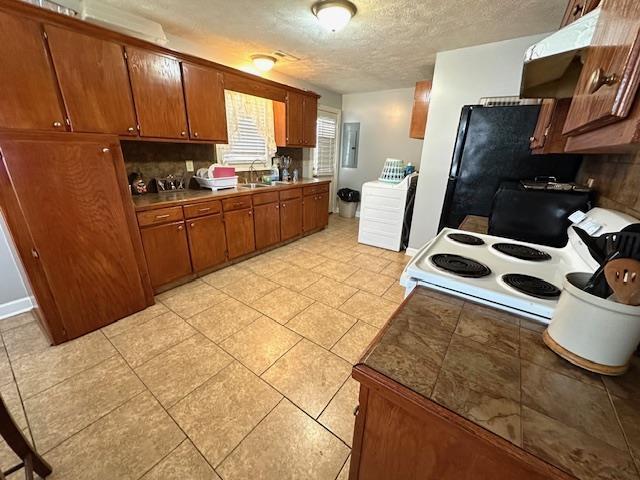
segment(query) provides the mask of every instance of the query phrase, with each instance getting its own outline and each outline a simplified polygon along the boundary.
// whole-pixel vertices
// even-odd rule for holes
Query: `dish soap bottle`
[[[271,175],[271,183],[277,182],[279,179],[279,175],[280,175],[278,166],[275,160],[272,164]]]

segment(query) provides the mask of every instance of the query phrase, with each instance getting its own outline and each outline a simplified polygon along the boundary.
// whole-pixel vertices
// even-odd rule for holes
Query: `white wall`
[[[413,163],[418,168],[423,141],[409,138],[409,129],[414,93],[413,87],[373,92],[342,95],[342,123],[351,122],[360,122],[360,131],[358,161],[358,167],[354,169],[340,168],[338,184],[340,188],[347,187],[361,191],[363,182],[376,180],[381,172],[386,157],[396,158]]]
[[[8,231],[2,215],[0,215],[0,319],[20,313],[27,310],[31,309],[32,305],[30,298],[21,274],[21,270],[18,266],[15,259],[17,256],[14,251],[10,235]]]
[[[461,109],[464,105],[477,103],[481,97],[494,96],[510,96],[519,94],[523,58],[525,49],[547,35],[542,34],[472,47],[437,53],[426,132],[421,158],[421,168],[418,182],[409,248],[419,248],[436,235],[447,182]]]

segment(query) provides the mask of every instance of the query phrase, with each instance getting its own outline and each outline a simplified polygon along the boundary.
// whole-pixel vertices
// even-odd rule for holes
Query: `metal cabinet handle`
[[[579,15],[581,16],[584,12],[584,10],[586,6],[586,1],[584,5],[576,4],[572,13],[572,16],[575,17]]]
[[[110,151],[110,149],[106,147],[104,147],[103,149],[102,147],[102,152],[105,153],[109,153]]]
[[[252,211],[250,210],[249,209],[248,215],[251,216],[252,215]]]
[[[165,215],[156,215],[156,217],[154,218],[159,219],[167,218],[171,215],[167,214],[163,214]]]
[[[607,75],[602,68],[597,68],[592,74],[589,81],[588,93],[592,94],[598,91],[601,87],[605,85],[610,86],[618,82],[619,79],[617,74],[614,73],[610,75]]]
[[[192,228],[196,226],[195,225],[194,223],[190,223],[190,227]]]
[[[287,206],[286,205],[284,202],[282,205],[283,208]]]
[[[56,128],[60,128],[62,125],[62,123],[58,121],[54,121],[52,125]]]
[[[186,131],[181,131],[180,135],[182,136],[186,136]]]
[[[197,211],[201,212],[205,212],[211,210],[211,208],[209,207],[205,208],[201,208]]]
[[[357,416],[359,412],[359,405],[356,405],[356,406],[353,411],[354,416]]]
[[[135,129],[134,127],[130,127],[127,129],[129,133],[134,133]]]
[[[280,206],[276,204],[276,209],[279,209],[280,207]]]
[[[181,229],[182,231],[184,227],[182,226],[184,225],[179,225],[178,228],[179,232]]]
[[[199,135],[199,133],[198,132],[194,132],[194,137],[196,137],[196,139]]]

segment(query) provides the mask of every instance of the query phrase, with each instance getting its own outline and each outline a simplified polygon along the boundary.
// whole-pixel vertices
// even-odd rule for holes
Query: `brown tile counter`
[[[214,191],[207,189],[187,189],[182,191],[159,193],[149,193],[142,195],[132,197],[136,211],[142,211],[161,207],[194,203],[216,199],[228,198],[235,196],[251,195],[265,192],[286,190],[318,184],[328,184],[332,180],[322,179],[312,179],[306,178],[294,183],[281,184],[265,187],[259,187],[254,189],[239,187],[237,188]]]
[[[430,410],[450,413],[463,428],[479,431],[478,426],[494,434],[494,444],[525,460],[542,461],[562,471],[544,478],[566,478],[638,480],[640,468],[640,358],[635,358],[629,372],[621,377],[601,377],[578,368],[560,358],[544,345],[541,334],[544,327],[523,318],[419,287],[402,305],[370,347],[354,370],[354,377],[381,375],[399,388],[400,395],[418,394]],[[361,426],[364,433],[366,446],[367,426]],[[354,459],[365,458],[354,452]]]

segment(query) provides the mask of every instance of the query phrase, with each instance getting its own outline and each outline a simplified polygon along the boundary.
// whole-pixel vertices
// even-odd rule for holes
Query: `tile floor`
[[[288,479],[347,480],[358,384],[350,377],[351,367],[404,297],[398,280],[408,256],[357,244],[357,222],[332,215],[326,230],[219,271],[157,296],[155,305],[89,335],[57,347],[49,347],[30,313],[0,321],[0,392],[20,426],[55,469],[51,479],[220,479]],[[6,469],[16,461],[5,445],[0,443],[0,467]]]

